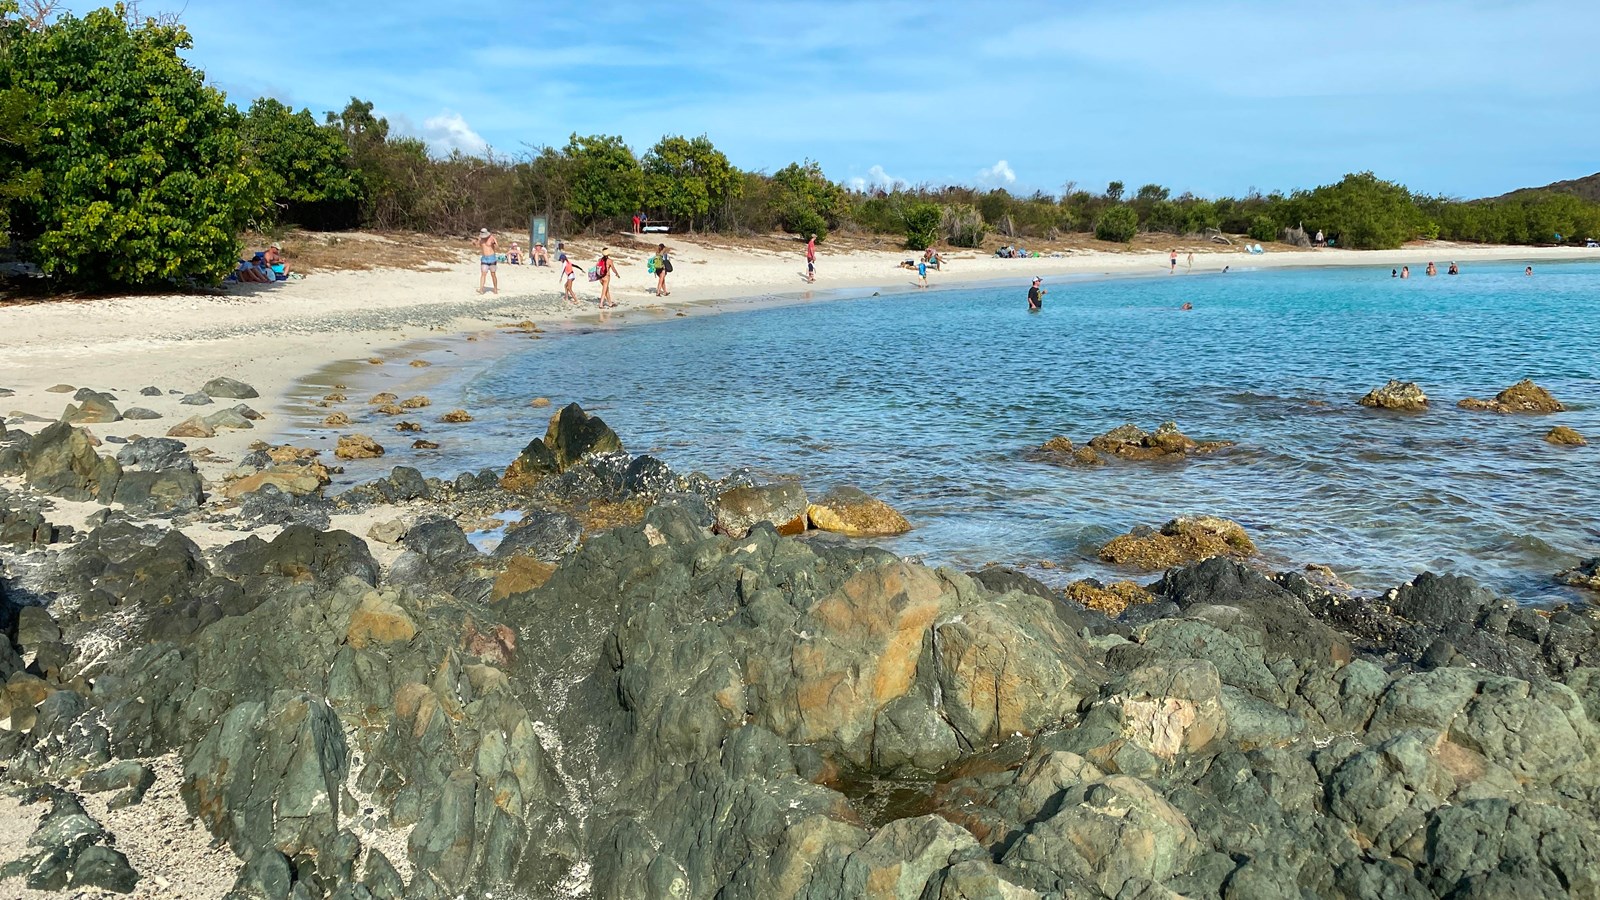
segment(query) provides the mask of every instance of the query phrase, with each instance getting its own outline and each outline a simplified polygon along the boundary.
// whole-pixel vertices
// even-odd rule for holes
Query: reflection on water
[[[431,475],[502,464],[542,429],[547,412],[527,407],[535,395],[576,402],[606,418],[633,452],[653,452],[679,469],[721,474],[738,465],[801,476],[811,490],[849,483],[890,500],[918,529],[886,547],[960,567],[1049,559],[1064,566],[1052,575],[1110,574],[1092,559],[1095,547],[1111,534],[1185,513],[1210,513],[1240,520],[1275,563],[1327,563],[1357,587],[1386,588],[1429,568],[1467,573],[1525,600],[1571,597],[1547,577],[1579,556],[1599,554],[1600,442],[1585,448],[1552,448],[1541,436],[1558,422],[1600,438],[1600,266],[1544,265],[1528,280],[1518,264],[1485,264],[1458,276],[1391,281],[1386,270],[1308,270],[1184,276],[1060,285],[1042,315],[1026,314],[1023,288],[938,291],[682,319],[535,342],[485,369],[434,403],[466,406],[477,417],[467,449],[456,439],[447,457],[415,460]],[[1060,433],[1079,441],[1128,421],[1150,428],[1169,418],[1195,438],[1237,440],[1237,450],[1180,463],[1063,468],[1030,461],[1022,451]],[[1571,407],[1556,416],[1505,416],[1457,410],[1456,399],[1486,395],[1531,376]],[[1435,401],[1428,412],[1398,415],[1359,408],[1353,400],[1392,377],[1418,381]]]

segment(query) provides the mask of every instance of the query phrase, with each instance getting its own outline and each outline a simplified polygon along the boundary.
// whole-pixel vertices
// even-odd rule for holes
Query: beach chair
[[[1266,253],[1264,249],[1260,244],[1256,244],[1252,245],[1247,245],[1247,251],[1253,255],[1262,254]]]

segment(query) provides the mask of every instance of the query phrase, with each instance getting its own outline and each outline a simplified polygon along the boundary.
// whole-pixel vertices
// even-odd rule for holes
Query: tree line
[[[313,229],[367,228],[453,234],[526,226],[530,214],[545,215],[557,235],[617,228],[640,211],[679,230],[736,234],[786,233],[825,236],[838,229],[893,236],[915,250],[938,244],[980,248],[989,238],[1047,240],[1088,233],[1104,241],[1129,242],[1140,232],[1195,236],[1224,233],[1272,242],[1291,229],[1317,232],[1353,249],[1393,248],[1415,238],[1541,245],[1600,235],[1600,204],[1561,192],[1525,192],[1496,200],[1469,201],[1420,195],[1365,171],[1332,184],[1293,192],[1205,198],[1148,183],[1130,192],[1120,181],[1094,192],[1069,183],[1058,192],[1018,195],[1002,189],[897,185],[851,189],[831,180],[809,159],[769,173],[740,170],[706,137],[666,136],[639,154],[619,136],[573,134],[560,146],[540,146],[520,155],[432,153],[422,139],[394,132],[369,101],[358,99],[320,118],[265,97],[240,110],[179,57],[192,39],[178,21],[140,18],[123,5],[53,20],[19,13],[17,0],[0,0],[0,223],[15,254],[35,263],[64,288],[154,287],[218,281],[236,265],[240,233],[292,224]]]

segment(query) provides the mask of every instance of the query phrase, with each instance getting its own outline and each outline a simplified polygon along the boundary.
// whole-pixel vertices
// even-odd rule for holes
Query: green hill
[[[1549,192],[1568,193],[1593,202],[1600,202],[1600,172],[1586,177],[1570,180],[1556,182],[1540,187],[1524,188],[1513,191],[1494,199],[1503,199],[1514,198],[1536,193]]]

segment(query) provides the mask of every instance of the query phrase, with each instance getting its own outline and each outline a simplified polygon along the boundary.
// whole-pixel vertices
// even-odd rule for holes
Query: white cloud
[[[905,180],[887,173],[883,166],[875,164],[869,168],[866,177],[853,177],[848,180],[849,187],[861,192],[870,189],[892,190],[908,188],[911,184]]]
[[[993,166],[979,170],[978,179],[983,185],[1014,184],[1017,176],[1007,160],[1001,159]]]
[[[433,153],[448,154],[455,149],[470,154],[482,154],[488,147],[487,142],[469,126],[463,116],[458,113],[446,112],[427,119],[423,124],[421,136]]]

